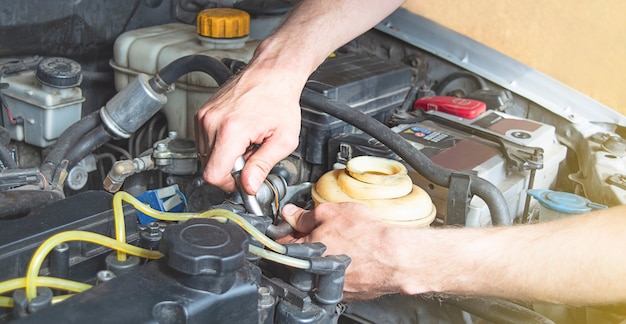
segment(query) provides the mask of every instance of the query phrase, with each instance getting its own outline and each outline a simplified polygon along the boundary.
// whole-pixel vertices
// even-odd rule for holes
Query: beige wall
[[[465,0],[437,0],[433,1],[415,0],[407,0],[404,5],[408,9],[479,41],[569,85],[574,88],[619,111],[626,115],[626,17],[626,0],[593,0],[589,1],[573,0]]]

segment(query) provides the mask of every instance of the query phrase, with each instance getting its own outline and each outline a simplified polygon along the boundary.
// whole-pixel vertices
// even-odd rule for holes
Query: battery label
[[[405,139],[413,143],[418,143],[417,147],[421,147],[421,151],[427,156],[430,157],[444,150],[454,146],[458,139],[451,135],[428,127],[412,125],[400,131],[399,134]]]
[[[444,140],[450,136],[444,133],[439,132],[417,126],[413,126],[406,129],[401,133],[405,139],[412,140],[421,139],[428,142],[433,143],[438,143]],[[428,143],[421,143],[424,144],[430,144]]]

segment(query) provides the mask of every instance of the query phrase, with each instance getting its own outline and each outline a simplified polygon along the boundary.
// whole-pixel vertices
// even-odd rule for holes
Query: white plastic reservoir
[[[197,26],[178,23],[174,23],[129,31],[119,36],[114,45],[114,57],[110,63],[115,71],[115,86],[118,91],[123,88],[140,72],[153,76],[161,69],[178,58],[189,55],[198,54],[210,56],[219,60],[227,58],[248,62],[260,41],[249,39],[249,15],[243,11],[229,8],[203,10],[198,16]],[[179,136],[194,139],[193,122],[194,113],[217,91],[217,85],[213,78],[202,72],[192,72],[182,77],[175,83],[173,92],[167,94],[168,102],[162,109],[167,117],[169,130],[178,132]]]

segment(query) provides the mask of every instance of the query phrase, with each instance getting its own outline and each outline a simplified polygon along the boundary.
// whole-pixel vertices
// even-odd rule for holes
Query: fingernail
[[[250,188],[254,191],[254,194],[256,194],[265,178],[264,177],[262,178],[257,175],[252,175],[249,179],[249,184]]]

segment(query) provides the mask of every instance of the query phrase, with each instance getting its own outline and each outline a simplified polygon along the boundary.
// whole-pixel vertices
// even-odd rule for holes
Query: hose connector
[[[104,108],[101,109],[100,114],[102,121],[108,131],[118,138],[128,138],[138,129],[160,110],[167,103],[167,98],[165,94],[155,91],[150,85],[150,76],[143,74],[139,74],[130,84],[119,92],[112,98],[107,103]]]
[[[156,167],[154,161],[150,155],[139,157],[132,160],[124,160],[115,162],[112,168],[107,175],[103,183],[103,187],[107,192],[114,193],[119,191],[124,183],[125,179],[134,174],[144,171],[153,169]]]

